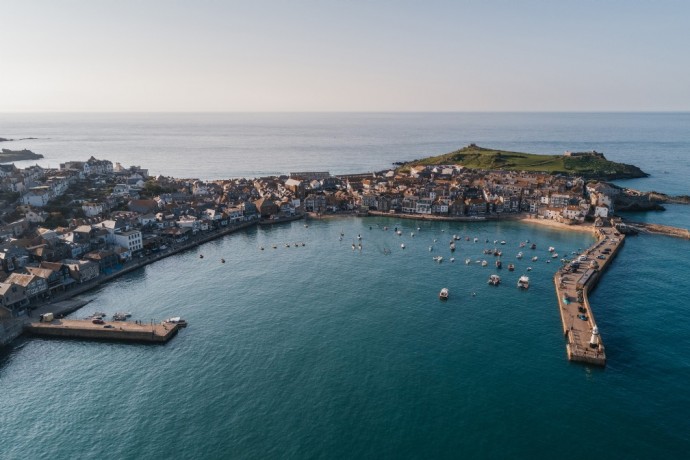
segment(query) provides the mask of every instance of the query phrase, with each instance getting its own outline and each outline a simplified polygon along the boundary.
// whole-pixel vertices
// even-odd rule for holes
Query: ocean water
[[[2,148],[28,148],[45,156],[38,164],[54,167],[67,160],[85,160],[93,155],[126,165],[139,165],[150,168],[151,174],[208,179],[286,174],[292,171],[328,170],[337,174],[377,171],[391,167],[393,162],[402,161],[450,152],[473,142],[483,146],[534,153],[559,154],[567,150],[575,151],[596,150],[604,153],[610,160],[636,164],[653,177],[626,181],[622,185],[645,190],[655,189],[672,194],[688,193],[687,172],[690,167],[690,113],[312,113],[140,114],[0,114],[0,137],[15,139],[33,137],[40,139],[2,143]],[[36,161],[16,163],[21,167]]]
[[[85,295],[92,303],[73,316],[84,316],[93,311],[133,311],[134,318],[146,321],[181,315],[191,324],[164,346],[27,338],[0,352],[0,458],[571,458],[686,458],[690,443],[690,394],[686,389],[690,376],[690,311],[686,306],[690,291],[688,241],[656,236],[630,237],[591,298],[610,362],[604,370],[567,362],[552,277],[558,264],[546,262],[550,245],[563,256],[591,244],[592,236],[513,222],[457,223],[404,221],[393,218],[334,218],[245,230],[151,265]],[[332,133],[359,124],[366,127],[349,153],[344,139],[333,139],[315,157],[294,166],[280,153],[266,170],[314,169],[345,173],[351,160],[376,170],[397,159],[389,151],[395,141],[414,159],[413,146],[423,145],[434,133],[415,141],[409,126],[432,126],[437,113],[417,124],[404,115],[397,129],[394,115],[381,116],[383,121],[354,121],[346,128],[335,122]],[[586,138],[630,139],[659,153],[656,164],[670,173],[646,179],[656,190],[668,184],[670,193],[686,193],[681,178],[688,176],[660,138],[683,145],[675,150],[681,159],[689,143],[673,127],[676,113],[634,123],[659,126],[662,133],[606,130],[578,115],[535,115],[546,123],[541,133],[529,114],[523,144],[557,137],[550,129],[571,124]],[[145,147],[166,144],[162,136],[143,136],[138,156],[112,148],[115,137],[126,137],[130,129],[114,124],[109,139],[86,148],[78,139],[75,125],[63,139],[72,151],[156,169],[168,175],[185,164],[199,176],[215,173],[207,164],[169,153],[166,162]],[[505,239],[503,263],[516,263],[516,271],[501,270],[501,286],[486,285],[495,259],[481,251]],[[502,127],[519,137],[519,116],[500,114],[492,127],[486,114],[485,139],[502,137]],[[666,212],[633,216],[688,227],[688,207],[671,205]],[[239,155],[235,164],[218,161],[221,176],[260,175],[263,165],[251,170],[251,160]],[[30,129],[9,130],[0,122],[0,137],[31,137],[49,123],[25,122]],[[539,246],[517,261],[518,242],[530,239]],[[528,272],[532,285],[527,292],[516,289],[517,277]],[[463,237],[453,255],[447,247],[453,233]],[[449,287],[452,296],[446,303],[437,300],[440,287]],[[266,151],[283,142],[267,131]],[[87,135],[102,139],[108,123]],[[437,126],[436,135],[451,138],[451,130]],[[310,143],[294,133],[293,148]],[[56,142],[61,120],[45,145]],[[193,145],[190,136],[180,136],[180,144]],[[362,236],[362,252],[350,249]],[[464,236],[479,237],[480,243],[466,242]],[[441,265],[431,260],[434,255],[445,256]],[[474,261],[488,259],[485,269]]]

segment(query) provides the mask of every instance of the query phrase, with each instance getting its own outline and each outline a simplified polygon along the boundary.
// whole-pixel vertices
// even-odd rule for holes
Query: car
[[[92,321],[93,324],[103,324],[105,323],[102,319],[98,318],[94,319]]]
[[[601,260],[605,260],[606,258],[606,256],[604,255],[600,255],[596,257]]]
[[[109,329],[113,329],[114,327],[114,326],[110,324],[107,324],[102,327]]]

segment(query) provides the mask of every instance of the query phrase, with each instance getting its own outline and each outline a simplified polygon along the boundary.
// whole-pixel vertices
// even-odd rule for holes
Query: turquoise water
[[[26,340],[2,355],[0,367],[3,412],[1,458],[462,458],[530,457],[683,458],[690,446],[690,397],[685,389],[690,377],[687,298],[689,261],[676,255],[678,240],[659,237],[631,238],[591,298],[610,360],[605,370],[567,363],[552,278],[556,263],[546,264],[548,245],[563,255],[591,244],[591,236],[511,222],[461,224],[406,221],[380,218],[342,218],[248,230],[223,238],[120,279],[87,296],[95,301],[76,316],[98,309],[110,313],[125,309],[144,321],[181,314],[191,325],[165,346],[34,339]],[[494,266],[464,265],[464,258],[494,260],[482,254],[486,240],[505,240],[503,261],[516,263],[516,271],[501,270],[502,284],[495,288],[485,283]],[[529,238],[539,246],[517,261],[518,243]],[[518,291],[516,281],[532,265],[530,290]],[[462,236],[451,264],[448,244],[453,233]],[[438,301],[438,291],[445,285],[452,295],[447,302]],[[363,252],[350,249],[358,234],[362,236]],[[464,236],[478,237],[482,243],[465,242]],[[305,246],[285,248],[287,243],[304,242]],[[444,255],[440,265],[431,256]]]

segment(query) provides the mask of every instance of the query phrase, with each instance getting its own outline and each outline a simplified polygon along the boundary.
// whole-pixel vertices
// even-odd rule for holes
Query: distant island
[[[27,149],[19,150],[2,149],[0,153],[0,163],[6,163],[10,162],[28,160],[45,158],[42,154],[38,154],[31,151]]]
[[[30,137],[17,139],[12,139],[4,138],[0,137],[0,142],[8,142],[18,140],[18,141],[25,140],[35,140],[39,138]]]
[[[539,172],[580,176],[586,179],[610,180],[649,177],[646,173],[636,166],[627,164],[613,162],[606,159],[603,154],[595,151],[587,152],[566,152],[561,155],[543,155],[499,150],[480,147],[474,144],[470,144],[462,149],[445,154],[399,164],[399,170],[404,171],[416,166],[443,165],[458,164],[470,169]]]

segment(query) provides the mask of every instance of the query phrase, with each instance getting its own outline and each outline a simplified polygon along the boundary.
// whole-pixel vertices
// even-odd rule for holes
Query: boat
[[[488,283],[489,284],[495,286],[499,285],[501,281],[499,276],[495,274],[490,275]]]
[[[536,244],[532,243],[530,247],[530,249],[535,250],[536,248]]]
[[[502,267],[502,263],[500,259],[498,259],[495,261],[495,265],[497,269],[501,269]]]
[[[186,323],[188,322],[180,317],[171,317],[173,318],[169,318],[164,321],[165,323],[176,324],[180,326],[181,327],[186,327],[188,323]]]
[[[204,257],[202,253],[201,255],[200,253],[199,258],[203,258]]]
[[[514,263],[513,265],[512,263],[508,265],[508,270],[510,271],[514,271],[514,267],[515,269]]]
[[[471,261],[471,258],[466,258],[465,260],[465,264],[468,265],[470,265]]]
[[[358,234],[357,239],[360,240],[362,239],[361,234]]]
[[[501,245],[505,245],[506,243],[505,239],[504,241],[503,239],[500,243]]]
[[[488,263],[486,260],[482,260],[481,262],[481,266],[485,267],[486,265],[487,267]]]
[[[521,248],[525,247],[526,243],[525,242],[521,242],[519,245],[520,249]]]
[[[405,249],[405,244],[403,243],[399,246],[401,246],[401,249]]]
[[[455,258],[453,257],[451,257],[450,260],[451,263],[454,263],[455,262]]]
[[[451,252],[454,252],[456,248],[455,244],[453,242],[452,244],[451,242],[450,247]]]
[[[533,261],[537,261],[538,260],[538,256],[533,256],[531,260]]]
[[[274,244],[273,246],[272,244],[272,248],[275,249],[277,248],[277,245]]]
[[[354,249],[355,251],[356,247],[354,241],[351,246],[353,251]]]
[[[112,318],[115,321],[124,321],[127,319],[127,315],[126,313],[118,312],[113,315]]]
[[[433,246],[429,246],[429,252],[432,252],[433,250]]]
[[[435,256],[434,255],[433,260],[439,263],[441,263],[443,261],[443,257],[441,256]]]
[[[260,250],[264,250],[264,247],[262,246],[260,246]]]
[[[522,275],[519,279],[517,283],[517,287],[523,289],[528,289],[529,287],[529,277],[525,276],[527,275]]]
[[[555,253],[552,253],[551,257],[554,258],[558,258],[559,256],[558,254],[554,252]]]
[[[474,243],[477,243],[478,242],[478,238],[475,237],[473,240]]]
[[[521,250],[516,256],[517,259],[522,259],[523,257],[523,253]]]
[[[221,259],[221,263],[225,263],[225,259]]]
[[[549,253],[550,252],[554,252],[555,250],[555,248],[551,246],[548,248]]]
[[[398,230],[397,229],[396,234],[400,236],[401,234],[402,236],[402,231]]]
[[[449,296],[449,292],[448,288],[445,288],[445,287],[440,290],[439,297],[442,300],[447,300]]]
[[[526,267],[528,268],[525,270],[530,271],[532,270],[532,267]]]
[[[414,232],[411,232],[410,236],[413,237],[415,236]]]

